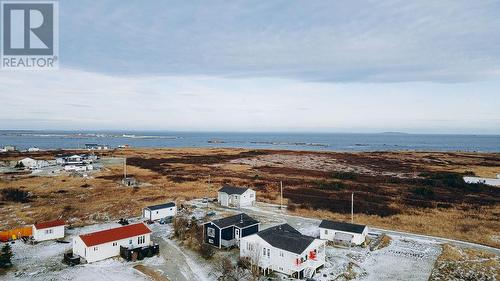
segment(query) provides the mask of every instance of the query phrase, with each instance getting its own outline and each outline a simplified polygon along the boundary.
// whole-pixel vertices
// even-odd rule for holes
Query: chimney
[[[243,214],[240,214],[240,223],[243,224]]]

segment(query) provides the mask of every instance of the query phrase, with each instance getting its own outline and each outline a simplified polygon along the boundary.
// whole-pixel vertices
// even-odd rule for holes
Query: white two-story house
[[[238,208],[243,207],[254,206],[256,199],[256,192],[249,188],[224,185],[218,192],[218,201],[222,206],[229,207],[236,207]]]
[[[279,272],[290,276],[294,278],[311,278],[320,267],[324,266],[325,262],[325,253],[326,241],[303,235],[288,224],[284,224],[269,228],[252,235],[240,239],[240,257],[246,258],[251,261],[252,266],[258,266],[262,272],[266,274],[272,271]]]

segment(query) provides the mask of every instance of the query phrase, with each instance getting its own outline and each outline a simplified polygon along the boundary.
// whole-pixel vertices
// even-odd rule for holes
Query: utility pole
[[[280,182],[280,210],[284,209],[283,208],[283,185],[281,180]]]
[[[124,180],[127,176],[126,163],[126,156],[124,159]]]
[[[352,192],[351,197],[351,223],[353,223],[353,204],[354,192]]]
[[[209,206],[208,198],[210,190],[211,181],[211,177],[209,173],[208,177],[208,181],[207,192],[207,197],[206,195],[207,201],[207,210]]]

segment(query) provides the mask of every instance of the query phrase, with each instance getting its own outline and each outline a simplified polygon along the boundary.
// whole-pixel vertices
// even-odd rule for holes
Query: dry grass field
[[[170,200],[183,201],[206,196],[215,197],[218,189],[223,183],[255,187],[259,201],[279,203],[279,182],[283,181],[285,202],[289,207],[289,211],[304,216],[345,220],[350,218],[350,194],[355,193],[355,221],[373,226],[452,238],[500,247],[500,224],[498,220],[500,213],[500,188],[465,184],[460,180],[463,173],[492,177],[500,172],[500,154],[462,153],[386,152],[351,153],[226,149],[187,148],[183,149],[132,149],[101,152],[100,157],[127,157],[127,171],[142,183],[139,188],[123,187],[120,183],[123,171],[122,165],[107,166],[91,178],[64,176],[40,177],[28,175],[0,175],[0,191],[11,187],[29,193],[28,201],[23,203],[13,202],[4,198],[0,203],[0,221],[2,229],[60,217],[75,225],[79,225],[139,215],[143,206]],[[31,153],[33,158],[50,159],[59,152]],[[16,160],[28,154],[2,154],[0,161]]]

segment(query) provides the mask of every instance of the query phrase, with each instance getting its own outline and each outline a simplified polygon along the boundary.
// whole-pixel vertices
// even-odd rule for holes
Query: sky
[[[209,1],[104,1],[59,1],[59,47],[60,69],[53,71],[0,71],[0,129],[123,130],[346,132],[380,132],[500,134],[500,1]]]

